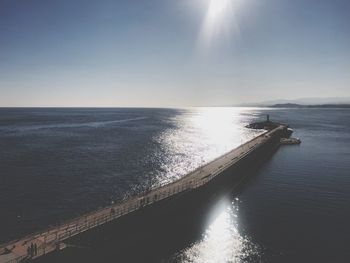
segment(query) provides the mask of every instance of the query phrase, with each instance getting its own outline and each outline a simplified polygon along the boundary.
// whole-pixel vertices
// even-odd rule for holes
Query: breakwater
[[[172,206],[172,211],[181,211],[173,207],[181,207],[185,201],[187,207],[194,205],[198,202],[198,198],[211,189],[216,185],[223,185],[228,178],[235,185],[239,185],[245,177],[232,174],[233,170],[240,166],[244,162],[246,163],[252,160],[251,158],[257,157],[266,150],[279,145],[280,138],[288,135],[287,126],[283,125],[277,125],[276,127],[258,136],[244,144],[221,156],[209,163],[199,168],[173,183],[163,186],[116,204],[86,214],[68,221],[58,226],[47,229],[7,243],[0,246],[0,262],[18,262],[28,260],[39,260],[45,255],[49,255],[69,248],[69,244],[74,243],[77,239],[81,244],[90,239],[95,241],[104,229],[110,229],[122,221],[130,223],[135,216],[141,217],[147,214],[167,213],[168,208]],[[120,233],[115,232],[116,236]]]

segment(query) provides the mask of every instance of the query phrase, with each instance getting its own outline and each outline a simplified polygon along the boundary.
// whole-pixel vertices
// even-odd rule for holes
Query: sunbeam
[[[223,38],[228,39],[233,34],[239,33],[239,28],[237,20],[235,17],[238,8],[241,4],[241,0],[210,0],[208,4],[207,10],[202,26],[199,37],[199,46],[201,50],[206,50],[212,47],[213,43]]]

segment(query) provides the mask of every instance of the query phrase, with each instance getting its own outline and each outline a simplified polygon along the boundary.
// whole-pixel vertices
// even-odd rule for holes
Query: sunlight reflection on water
[[[242,236],[238,230],[238,204],[239,200],[236,198],[234,202],[231,203],[226,200],[218,204],[216,208],[220,211],[212,211],[215,213],[214,220],[211,221],[205,231],[201,240],[193,244],[189,247],[177,254],[172,261],[186,263],[194,262],[199,263],[223,263],[230,262],[234,263],[245,262],[250,258],[259,259],[259,247],[250,241],[248,237]]]
[[[169,120],[176,128],[167,130],[158,137],[157,139],[166,154],[165,160],[162,164],[162,168],[164,172],[159,174],[153,187],[165,184],[180,178],[189,172],[225,153],[233,149],[256,136],[262,132],[245,128],[247,121],[251,121],[254,116],[254,111],[249,110],[249,118],[246,114],[248,109],[234,108],[197,108],[195,109],[187,110]],[[238,230],[238,201],[236,198],[232,203],[228,200],[220,202],[213,207],[208,225],[203,235],[203,238],[175,256],[175,262],[213,262],[217,263],[224,262],[242,262],[250,257],[258,257],[259,253],[257,248],[248,238],[241,235]]]
[[[189,110],[185,110],[182,114],[176,116],[168,120],[177,128],[173,129],[168,129],[155,140],[160,144],[165,155],[162,165],[162,172],[153,177],[153,187],[166,184],[180,178],[184,175],[202,165],[229,151],[252,138],[261,132],[247,129],[245,128],[247,117],[242,115],[242,109],[238,108],[209,108],[197,108]]]

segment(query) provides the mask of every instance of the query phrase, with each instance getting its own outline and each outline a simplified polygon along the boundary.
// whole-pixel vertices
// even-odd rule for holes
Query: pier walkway
[[[277,128],[266,132],[241,145],[229,152],[202,166],[178,180],[150,191],[98,210],[91,212],[68,221],[60,225],[49,228],[43,231],[28,235],[25,237],[0,245],[0,263],[8,263],[21,262],[42,256],[55,250],[64,249],[66,246],[65,241],[71,237],[79,234],[97,226],[104,224],[146,206],[182,192],[191,190],[200,187],[208,182],[258,147],[264,144],[273,138],[274,133],[287,127],[280,124]],[[28,255],[28,248],[36,243],[37,251],[35,255]]]

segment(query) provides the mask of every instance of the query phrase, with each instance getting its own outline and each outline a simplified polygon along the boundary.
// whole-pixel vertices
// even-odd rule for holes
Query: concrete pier
[[[0,245],[0,263],[20,262],[39,258],[51,252],[65,249],[67,246],[67,241],[71,239],[87,233],[94,229],[127,216],[131,214],[156,205],[168,199],[203,188],[220,177],[224,172],[240,163],[244,159],[265,146],[271,144],[278,145],[281,138],[287,134],[287,126],[279,124],[270,130],[245,143],[205,165],[188,174],[182,178],[174,182],[137,196],[132,197],[126,200],[95,211],[91,212],[68,221],[63,224],[34,233],[22,238]],[[30,250],[32,244],[37,247],[35,251]]]

